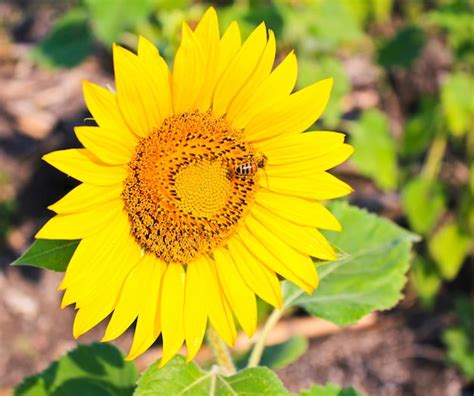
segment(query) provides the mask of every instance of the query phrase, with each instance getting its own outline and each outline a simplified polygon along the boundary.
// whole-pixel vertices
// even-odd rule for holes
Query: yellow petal
[[[228,243],[229,251],[233,259],[240,274],[249,288],[255,292],[258,296],[276,308],[282,307],[282,297],[280,284],[276,275],[273,271],[267,268],[261,261],[251,254],[247,248],[238,237],[233,237]]]
[[[255,331],[257,323],[257,308],[255,295],[245,283],[237,269],[235,264],[228,251],[221,247],[213,252],[216,263],[216,267],[222,287],[232,309],[243,329],[249,337],[253,335]]]
[[[119,185],[109,186],[96,186],[85,183],[82,183],[67,194],[55,203],[47,208],[59,214],[64,214],[84,212],[114,199],[120,197],[123,188]]]
[[[46,223],[38,232],[34,237],[38,239],[60,239],[67,240],[82,239],[92,235],[101,229],[105,225],[115,216],[121,214],[123,207],[123,201],[118,198],[96,206],[84,212],[67,214],[60,214],[55,216]]]
[[[201,94],[204,78],[205,80],[206,62],[202,47],[195,34],[185,22],[182,29],[182,42],[176,53],[173,69],[172,82],[173,110],[175,114],[192,111],[197,108],[197,101]]]
[[[115,94],[112,92],[88,81],[83,81],[83,93],[86,104],[96,123],[101,127],[115,130],[119,133],[129,129],[125,122],[119,109]]]
[[[246,216],[246,223],[249,229],[243,228],[239,231],[239,235],[244,243],[252,254],[282,276],[300,287],[310,294],[317,283],[317,277],[314,265],[309,256],[302,254],[283,242],[251,216]]]
[[[161,318],[163,342],[163,354],[160,363],[160,367],[163,367],[179,350],[184,340],[184,303],[185,281],[185,273],[181,264],[169,264],[164,276],[163,281],[161,307]]]
[[[270,159],[265,169],[268,177],[299,177],[310,176],[315,173],[327,170],[336,166],[342,163],[348,159],[354,150],[352,146],[343,143],[342,145],[338,146],[333,150],[327,153],[311,159],[297,161],[292,163],[277,165],[273,165],[273,163]]]
[[[77,338],[84,333],[88,331],[108,316],[115,307],[120,291],[127,276],[140,259],[140,249],[134,241],[128,241],[123,237],[120,242],[126,241],[121,244],[121,254],[117,254],[113,256],[105,258],[105,262],[101,264],[104,270],[100,272],[100,277],[94,282],[85,281],[81,287],[87,291],[77,299],[76,305],[79,309],[74,320],[73,331],[73,336]]]
[[[127,175],[127,168],[123,166],[112,166],[101,163],[90,153],[85,149],[67,149],[52,152],[43,156],[42,159],[62,172],[80,181],[99,186],[105,186],[122,183]]]
[[[238,24],[234,20],[223,35],[219,43],[219,48],[218,50],[219,54],[217,70],[216,72],[217,80],[219,80],[222,75],[228,67],[231,61],[234,57],[241,47],[241,38]]]
[[[220,37],[217,14],[213,7],[209,7],[201,19],[195,30],[195,35],[203,51],[203,55],[205,66],[204,80],[199,98],[197,100],[198,109],[203,112],[209,110],[217,79],[218,77],[216,71],[218,67],[219,59],[219,45]]]
[[[270,74],[275,58],[276,46],[274,33],[270,29],[269,34],[269,38],[258,64],[252,74],[232,100],[229,106],[226,117],[231,122],[234,118],[248,102],[257,89]]]
[[[260,185],[274,192],[311,199],[324,200],[341,197],[351,193],[354,190],[348,185],[327,172],[322,172],[310,176],[294,177],[290,178],[276,177],[260,178]]]
[[[152,255],[148,255],[143,259],[153,264],[149,275],[150,281],[144,297],[145,303],[141,302],[133,341],[129,353],[125,359],[131,361],[148,349],[155,341],[158,337],[161,331],[160,304],[161,299],[162,281],[163,275],[166,269],[166,264],[158,260]]]
[[[156,80],[149,75],[148,71],[136,55],[125,49],[114,44],[113,49],[114,68],[117,91],[117,99],[122,116],[131,130],[137,135],[143,137],[147,136],[152,132],[154,128],[158,128],[163,120],[163,116],[160,112],[161,105],[160,92],[160,87],[156,86]]]
[[[323,112],[328,102],[330,93],[333,83],[333,79],[329,78],[321,81],[300,90],[263,111],[252,118],[245,130],[245,135],[247,139],[254,141],[267,139],[284,134],[289,134],[302,132],[314,124]]]
[[[327,131],[310,131],[286,136],[281,136],[277,138],[263,141],[257,143],[257,147],[269,158],[271,158],[272,164],[285,164],[315,158],[332,151],[343,144],[345,137],[343,133]]]
[[[287,220],[301,225],[321,228],[322,229],[340,231],[341,227],[338,221],[331,212],[320,203],[312,200],[274,193],[270,191],[260,190],[256,196],[256,203],[268,209],[277,215]]]
[[[295,54],[291,52],[260,85],[256,88],[254,92],[233,116],[230,109],[227,118],[231,119],[234,127],[238,129],[245,128],[253,117],[274,104],[290,95],[295,85],[297,78],[297,62]]]
[[[187,362],[191,361],[198,351],[202,343],[206,328],[207,318],[207,306],[206,289],[199,274],[198,266],[200,262],[194,262],[187,265],[185,292],[184,321],[184,328],[187,350]]]
[[[215,116],[220,116],[227,112],[229,104],[250,77],[255,70],[260,60],[267,41],[266,38],[266,28],[263,22],[253,31],[232,60],[217,84],[214,95],[213,106],[213,112]]]
[[[235,343],[236,335],[236,331],[231,310],[224,294],[218,278],[214,261],[208,258],[202,258],[194,263],[202,280],[202,284],[206,291],[207,295],[207,305],[209,320],[212,325],[220,336],[227,344],[231,346]]]
[[[86,280],[72,284],[70,287],[76,289],[82,286],[83,290],[76,290],[76,307],[81,308],[99,304],[102,299],[113,299],[114,305],[116,305],[118,296],[124,282],[128,274],[141,258],[141,248],[127,233],[119,239],[120,245],[117,244],[117,249],[112,257],[103,258],[101,263],[96,261],[95,273]],[[113,256],[120,256],[118,258]]]
[[[98,127],[85,126],[75,127],[75,133],[79,141],[94,155],[102,161],[108,164],[115,165],[125,164],[129,162],[134,152],[134,149],[138,141],[136,137],[127,129],[121,133],[114,129],[109,129]]]
[[[101,229],[91,237],[87,237],[81,240],[71,259],[60,287],[60,289],[68,288],[69,294],[73,292],[71,296],[73,300],[65,301],[63,307],[72,303],[75,301],[75,289],[70,285],[76,285],[77,290],[80,291],[82,286],[81,282],[97,275],[97,270],[107,257],[112,256],[116,251],[118,247],[116,241],[121,239],[124,235],[128,237],[129,228],[127,216],[123,212],[119,212],[117,216],[112,217],[110,221]]]
[[[130,272],[124,282],[118,301],[108,325],[102,341],[109,341],[118,337],[131,325],[138,315],[141,305],[152,303],[145,299],[146,291],[149,288],[155,265],[155,260],[146,259],[144,256]]]
[[[251,213],[257,220],[271,232],[275,234],[278,238],[303,254],[318,258],[324,260],[336,260],[336,254],[322,234],[314,228],[310,227],[297,225],[281,218],[269,211],[257,205],[252,206]]]
[[[158,49],[148,40],[144,36],[139,36],[138,52],[138,56],[143,66],[148,72],[148,76],[151,80],[151,84],[154,90],[156,90],[159,106],[158,111],[162,119],[172,115],[172,102],[171,97],[170,74],[169,68],[165,61],[160,55]]]

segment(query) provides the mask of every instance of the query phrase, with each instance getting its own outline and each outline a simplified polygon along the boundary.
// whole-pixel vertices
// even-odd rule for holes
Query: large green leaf
[[[362,396],[362,394],[358,392],[352,387],[346,388],[342,388],[338,386],[331,384],[324,385],[314,385],[308,390],[302,391],[299,396]]]
[[[259,364],[261,366],[265,366],[274,369],[278,369],[287,366],[295,361],[305,353],[309,344],[307,338],[300,336],[294,336],[281,343],[269,346],[266,347],[263,352]],[[238,368],[242,368],[246,367],[249,359],[251,350],[246,353],[235,361]]]
[[[285,280],[285,306],[300,306],[312,314],[330,321],[338,325],[345,325],[353,323],[372,311],[388,309],[394,306],[401,298],[401,292],[406,282],[406,273],[409,266],[411,244],[419,238],[386,219],[377,216],[366,211],[349,205],[345,202],[336,202],[329,207],[339,220],[343,228],[343,232],[326,232],[325,235],[335,248],[342,252],[341,258],[330,263],[318,266],[318,272],[320,276],[320,286],[309,296]]]
[[[87,15],[80,9],[73,9],[56,21],[47,37],[36,46],[31,53],[34,60],[44,66],[49,67],[74,67],[83,61],[92,51],[92,36],[90,32],[87,19]]]
[[[351,142],[355,149],[354,153],[351,160],[360,172],[364,175],[374,179],[374,180],[382,189],[393,190],[397,184],[397,168],[396,145],[394,139],[391,134],[388,119],[383,113],[376,109],[372,109],[365,112],[360,119],[351,130]]]
[[[264,367],[260,367],[243,370],[232,376],[225,376],[219,373],[215,367],[208,372],[204,372],[193,362],[187,364],[182,356],[177,355],[162,368],[158,368],[158,362],[149,367],[139,380],[134,396],[176,395],[185,396],[225,396],[278,395],[287,395],[288,393],[274,372]]]
[[[132,395],[138,375],[137,369],[133,363],[124,361],[121,352],[110,344],[96,344],[88,346],[80,345],[74,350],[53,363],[43,372],[34,376],[26,378],[22,383],[15,388],[14,396],[81,396],[85,395],[92,396],[127,396]]]
[[[402,202],[411,227],[414,231],[423,234],[430,232],[445,209],[445,200],[441,184],[436,181],[434,182],[422,178],[414,179],[405,186],[402,191]]]
[[[66,269],[72,256],[80,241],[78,240],[56,240],[36,239],[33,243],[22,256],[12,263],[12,265],[22,265],[38,267],[60,272],[66,271]]]

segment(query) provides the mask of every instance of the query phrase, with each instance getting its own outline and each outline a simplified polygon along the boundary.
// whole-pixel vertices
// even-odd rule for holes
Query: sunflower
[[[249,337],[255,332],[257,318],[256,295],[276,308],[283,304],[279,275],[311,294],[319,282],[313,259],[332,260],[337,256],[318,229],[341,230],[338,221],[319,201],[344,196],[352,191],[349,186],[325,171],[347,160],[352,151],[341,133],[321,131],[302,133],[319,118],[327,104],[333,79],[323,80],[293,93],[297,75],[296,57],[292,51],[273,69],[276,51],[275,36],[262,22],[242,44],[238,26],[234,21],[221,37],[215,9],[209,8],[193,32],[186,23],[182,29],[182,41],[176,53],[171,73],[155,46],[143,37],[139,37],[138,56],[118,45],[113,46],[116,93],[88,82],[83,85],[85,101],[97,126],[77,126],[74,131],[84,148],[55,151],[44,156],[45,161],[83,183],[48,208],[57,214],[42,227],[35,238],[80,240],[60,286],[64,291],[62,307],[75,303],[77,311],[72,334],[77,338],[111,315],[102,341],[114,340],[136,321],[134,337],[127,359],[133,359],[150,347],[161,333],[163,340],[162,366],[174,356],[185,342],[189,361],[201,346],[208,322],[228,345],[236,340],[236,320]]]

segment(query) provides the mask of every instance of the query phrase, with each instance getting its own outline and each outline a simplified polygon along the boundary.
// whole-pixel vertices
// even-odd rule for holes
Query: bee
[[[259,156],[261,157],[252,156],[248,162],[241,163],[236,166],[234,170],[235,174],[239,176],[252,176],[256,174],[259,169],[264,169],[268,158],[264,155]]]

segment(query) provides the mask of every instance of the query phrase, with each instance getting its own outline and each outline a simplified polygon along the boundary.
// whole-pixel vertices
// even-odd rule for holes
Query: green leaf
[[[86,14],[81,9],[73,9],[56,21],[47,37],[36,46],[31,53],[32,58],[41,65],[52,68],[57,67],[62,67],[71,68],[81,63],[87,56],[91,54],[93,41],[89,28]]]
[[[459,136],[463,135],[468,132],[474,130],[474,77],[462,72],[451,75],[442,86],[441,95],[441,99],[444,115],[449,129],[454,135]]]
[[[286,366],[294,362],[306,352],[309,344],[307,338],[300,336],[294,336],[281,343],[269,346],[265,348],[259,363],[260,366],[265,366],[275,370]],[[246,367],[247,365],[251,350],[235,361],[239,369]]]
[[[363,396],[363,394],[358,392],[352,387],[346,388],[342,388],[338,386],[331,384],[323,385],[314,385],[308,390],[300,392],[300,396]]]
[[[137,369],[133,363],[124,361],[121,352],[110,344],[95,344],[88,346],[80,345],[74,350],[53,363],[44,372],[27,378],[14,389],[14,396],[40,396],[44,395],[61,396],[127,396],[132,395],[138,375]]]
[[[154,0],[136,0],[132,1],[126,0],[116,0],[112,1],[96,0],[84,0],[85,5],[87,6],[92,18],[92,26],[97,37],[103,42],[108,45],[115,41],[119,41],[123,33],[129,29],[134,29],[140,24],[145,22],[147,18],[153,10]]]
[[[177,355],[162,368],[158,367],[159,362],[155,363],[147,369],[139,380],[134,396],[154,396],[158,394],[169,395],[194,396],[205,396],[212,395],[216,396],[233,395],[246,396],[257,395],[287,395],[288,393],[274,372],[265,367],[260,367],[243,370],[232,376],[225,376],[219,373],[216,367],[212,368],[210,372],[204,372],[193,362],[187,364],[182,356]]]
[[[411,228],[416,232],[424,235],[431,231],[445,209],[445,199],[441,184],[437,182],[432,182],[428,180],[419,178],[421,179],[414,179],[404,186],[401,197],[404,208]]]
[[[317,267],[321,283],[312,295],[308,295],[287,281],[285,281],[285,306],[301,306],[310,313],[339,325],[353,324],[370,312],[388,309],[394,306],[402,296],[401,292],[406,282],[405,274],[408,269],[412,243],[418,240],[417,236],[405,230],[388,220],[349,205],[345,201],[332,203],[329,207],[342,225],[343,232],[324,232],[328,239],[343,255],[340,259]]]
[[[420,301],[426,308],[430,308],[433,306],[434,300],[441,286],[441,279],[439,274],[436,270],[435,264],[418,255],[414,260],[410,277],[412,284]]]
[[[22,256],[17,259],[12,265],[24,265],[38,267],[60,272],[66,271],[66,269],[72,256],[80,241],[78,240],[56,240],[36,239],[33,243]]]
[[[470,242],[470,238],[461,231],[456,223],[453,222],[444,224],[431,239],[428,244],[430,254],[438,266],[441,273],[445,279],[450,280],[454,279],[458,273],[467,254]]]
[[[378,61],[382,66],[387,68],[396,66],[405,68],[410,67],[419,56],[425,44],[426,39],[425,34],[421,29],[415,26],[408,26],[398,31],[394,37],[384,42],[381,47],[379,52]]]
[[[351,158],[352,162],[362,174],[368,177],[373,178],[377,185],[385,190],[392,190],[396,188],[398,175],[397,168],[396,146],[395,141],[390,132],[390,127],[387,117],[377,109],[372,109],[365,112],[360,119],[351,130],[351,142],[356,150]]]

